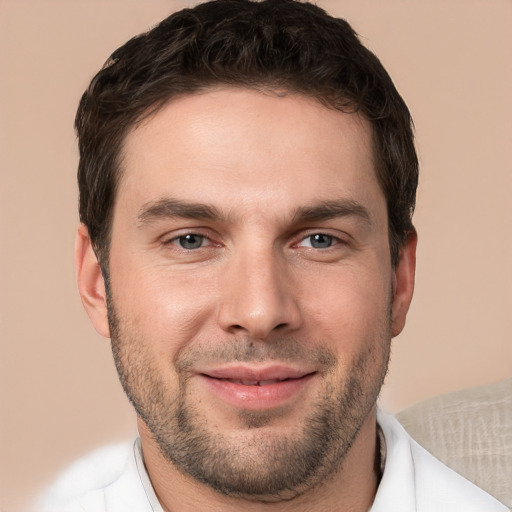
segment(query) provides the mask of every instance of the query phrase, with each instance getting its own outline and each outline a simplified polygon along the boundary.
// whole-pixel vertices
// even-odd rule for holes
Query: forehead
[[[122,155],[122,171],[116,206],[128,201],[133,208],[167,195],[190,201],[205,202],[234,210],[236,206],[246,210],[266,208],[276,212],[295,205],[310,203],[314,200],[326,201],[346,198],[369,203],[384,200],[375,175],[370,124],[358,115],[346,113],[327,108],[314,99],[297,94],[280,95],[245,89],[225,88],[181,97],[173,100],[128,133],[124,143]]]

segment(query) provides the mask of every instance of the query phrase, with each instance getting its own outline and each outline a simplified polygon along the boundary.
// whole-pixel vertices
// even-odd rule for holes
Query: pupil
[[[316,248],[326,248],[331,246],[332,242],[332,237],[322,234],[317,234],[312,236],[312,246]]]
[[[183,248],[188,249],[193,249],[201,247],[202,241],[202,237],[197,235],[191,234],[187,235],[186,235],[179,238],[180,244]]]

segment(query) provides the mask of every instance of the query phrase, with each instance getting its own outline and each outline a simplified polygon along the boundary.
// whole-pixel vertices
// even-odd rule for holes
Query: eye
[[[316,233],[306,237],[300,242],[299,246],[306,247],[311,247],[317,249],[324,249],[328,248],[337,243],[338,240],[333,236],[322,233]]]
[[[195,234],[193,233],[180,236],[172,240],[172,242],[178,245],[182,248],[187,250],[191,250],[200,248],[205,246],[209,244],[208,238],[202,235]]]

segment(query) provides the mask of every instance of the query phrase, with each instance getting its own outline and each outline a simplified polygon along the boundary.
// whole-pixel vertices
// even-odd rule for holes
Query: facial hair
[[[388,304],[388,322],[381,326],[378,338],[367,344],[350,365],[344,369],[343,379],[334,380],[330,377],[340,365],[337,354],[319,344],[315,349],[296,339],[286,337],[262,341],[241,338],[213,346],[207,343],[191,345],[177,355],[173,362],[178,384],[172,388],[162,372],[157,371],[158,363],[147,349],[151,341],[118,316],[110,292],[107,286],[109,321],[113,356],[122,386],[140,418],[145,422],[165,459],[183,473],[225,495],[261,502],[272,502],[291,499],[320,484],[338,472],[360,429],[374,407],[387,372],[391,335],[390,304]],[[217,428],[208,422],[190,384],[190,370],[196,362],[238,363],[267,362],[311,362],[319,371],[324,383],[324,388],[300,425],[288,432],[276,432],[268,428],[280,413],[273,411],[239,411],[237,433]]]

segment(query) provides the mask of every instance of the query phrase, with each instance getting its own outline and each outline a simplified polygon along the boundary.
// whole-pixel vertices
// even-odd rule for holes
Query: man
[[[139,437],[133,446],[108,449],[76,465],[49,494],[46,510],[165,511],[215,510],[366,511],[494,511],[507,510],[487,494],[446,468],[411,440],[394,419],[376,411],[376,401],[387,370],[391,339],[403,329],[414,285],[416,234],[412,222],[418,169],[409,112],[377,58],[361,45],[347,22],[332,18],[315,6],[287,0],[251,1],[227,0],[203,4],[171,16],[148,33],[132,39],[113,54],[82,97],[76,120],[80,151],[79,175],[81,220],[75,253],[82,301],[97,331],[111,339],[114,358],[123,387],[138,414]]]

